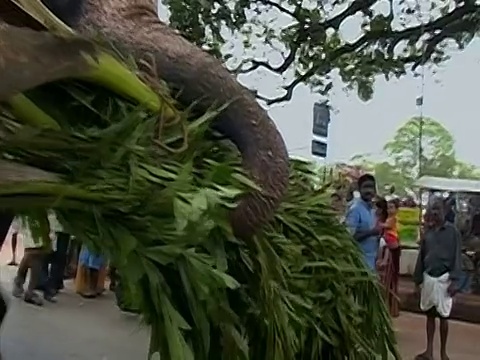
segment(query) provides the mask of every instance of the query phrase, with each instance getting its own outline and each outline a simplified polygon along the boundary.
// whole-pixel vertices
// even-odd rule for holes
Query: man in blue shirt
[[[355,200],[353,204],[348,209],[345,222],[350,232],[358,243],[363,253],[366,264],[373,271],[375,271],[377,254],[379,243],[380,230],[376,226],[376,217],[372,202],[376,194],[376,182],[374,176],[369,174],[364,174],[358,180],[358,190],[360,194],[360,198]]]

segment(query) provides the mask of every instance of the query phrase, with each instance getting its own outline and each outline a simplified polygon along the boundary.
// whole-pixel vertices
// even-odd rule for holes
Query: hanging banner
[[[327,143],[323,141],[319,140],[313,139],[311,145],[311,151],[312,155],[323,158],[325,158],[327,154]]]
[[[328,129],[330,121],[330,108],[326,101],[322,102],[315,102],[313,108],[313,131],[312,129],[313,135],[323,137],[328,137]]]

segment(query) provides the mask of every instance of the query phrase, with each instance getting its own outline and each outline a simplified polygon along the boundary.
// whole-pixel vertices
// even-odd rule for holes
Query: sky
[[[334,109],[329,130],[327,162],[331,163],[348,161],[352,156],[360,154],[368,154],[375,159],[385,158],[382,152],[383,145],[393,137],[396,130],[411,117],[420,115],[420,111],[416,105],[416,99],[422,92],[421,79],[413,74],[387,82],[381,77],[377,78],[373,99],[367,102],[362,102],[354,91],[346,92],[338,81],[328,96],[330,103]],[[456,139],[455,147],[458,159],[480,166],[480,156],[477,144],[480,144],[480,117],[478,113],[480,106],[480,39],[476,39],[462,52],[451,53],[452,57],[433,73],[429,71],[425,72],[424,98],[423,115],[441,122]],[[290,154],[323,162],[311,156],[311,150],[313,111],[314,102],[321,99],[319,95],[312,93],[307,86],[298,86],[291,101],[270,107],[269,113],[282,134]],[[258,89],[263,95],[272,96],[280,94],[282,81],[266,73],[259,73],[239,79],[244,85]],[[347,40],[354,40],[358,35],[360,17],[353,17],[343,25],[342,34]],[[164,21],[168,19],[168,10],[159,1],[159,15]],[[275,18],[280,27],[289,22],[285,19]],[[282,59],[269,57],[274,64]],[[382,12],[382,5],[380,0],[378,10]]]
[[[336,111],[332,116],[329,132],[327,162],[347,161],[356,154],[371,154],[375,157],[382,157],[382,146],[393,137],[397,128],[401,126],[410,117],[419,115],[419,110],[416,105],[416,97],[421,94],[421,79],[410,75],[397,80],[386,81],[382,78],[377,79],[373,100],[363,103],[354,92],[345,93],[341,88],[341,84],[329,94],[330,102]],[[460,159],[480,166],[480,40],[475,40],[465,51],[457,53],[434,74],[426,72],[425,78],[423,114],[440,122],[449,130],[456,140],[456,153]],[[271,108],[269,112],[281,131],[291,154],[311,158],[310,147],[313,116],[313,103],[321,97],[311,93],[307,87],[298,88],[291,102]]]

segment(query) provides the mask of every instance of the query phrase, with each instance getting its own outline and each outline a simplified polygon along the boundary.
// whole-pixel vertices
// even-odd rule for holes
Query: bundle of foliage
[[[217,358],[308,359],[327,358],[371,359],[372,354],[385,357],[395,351],[394,335],[376,281],[365,268],[357,247],[329,209],[327,190],[314,191],[311,180],[315,175],[304,162],[293,161],[289,194],[271,223],[249,243],[241,243],[232,236],[227,214],[239,194],[255,186],[242,174],[237,154],[228,143],[214,142],[208,128],[208,122],[215,112],[173,128],[162,142],[176,148],[188,138],[189,146],[175,152],[163,151],[151,141],[158,120],[112,96],[104,109],[111,109],[110,124],[100,127],[74,122],[59,131],[20,126],[13,120],[4,117],[1,122],[12,132],[0,140],[0,150],[18,163],[29,164],[56,174],[61,181],[6,184],[0,188],[1,207],[22,210],[55,209],[65,227],[81,241],[104,253],[118,264],[126,283],[129,301],[141,312],[146,323],[151,326],[151,353],[158,352],[166,359],[212,359]],[[64,91],[66,107],[87,105],[76,101],[75,84],[66,86],[49,86],[48,92]],[[91,92],[92,98],[99,100],[101,96]]]
[[[274,219],[255,237],[246,242],[234,238],[228,215],[241,194],[257,188],[241,171],[238,153],[228,142],[219,141],[208,125],[221,108],[202,114],[188,112],[191,104],[178,105],[159,80],[151,83],[155,91],[135,77],[135,68],[128,69],[110,52],[95,45],[80,53],[84,74],[68,81],[54,82],[13,96],[0,111],[0,146],[3,183],[0,189],[0,210],[24,211],[40,231],[46,222],[46,209],[54,209],[66,230],[87,246],[104,254],[116,264],[124,281],[127,301],[140,312],[151,329],[150,354],[159,353],[162,359],[188,360],[233,359],[337,359],[368,360],[379,357],[398,356],[390,321],[376,280],[366,269],[356,245],[328,208],[329,197],[325,189],[314,190],[312,179],[315,175],[304,162],[292,162],[290,190]],[[45,34],[38,34],[38,40],[51,41]],[[0,36],[7,41],[5,29]]]

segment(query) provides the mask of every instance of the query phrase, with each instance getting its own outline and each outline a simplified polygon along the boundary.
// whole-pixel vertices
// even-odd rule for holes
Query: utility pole
[[[417,96],[416,103],[417,107],[419,107],[420,111],[419,119],[418,144],[418,177],[419,179],[422,175],[423,171],[423,129],[424,125],[423,106],[423,95],[418,97]]]

